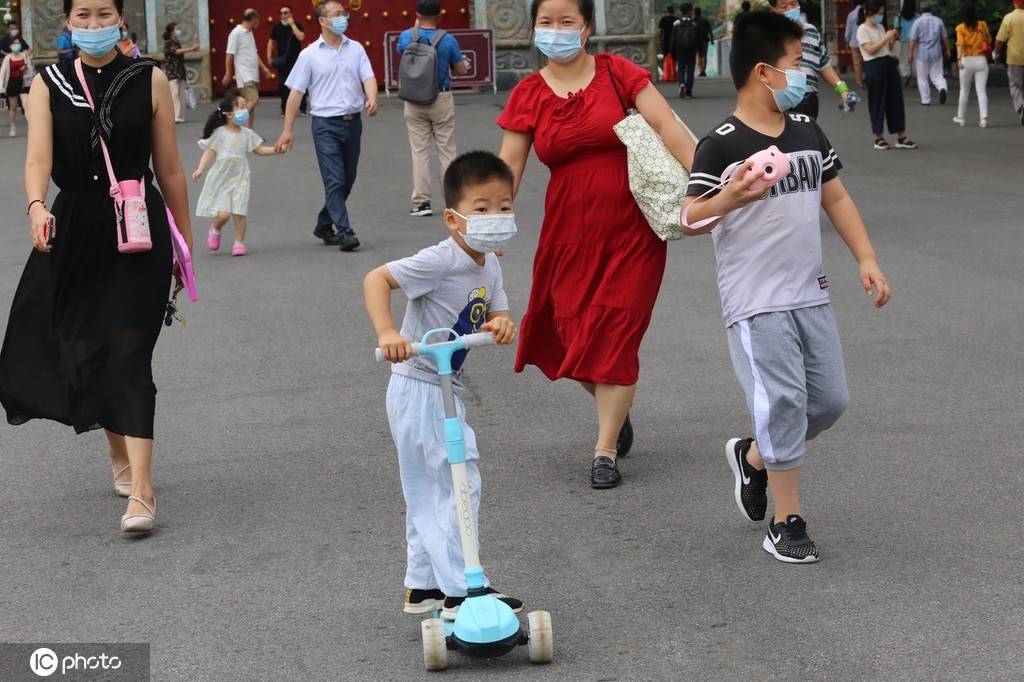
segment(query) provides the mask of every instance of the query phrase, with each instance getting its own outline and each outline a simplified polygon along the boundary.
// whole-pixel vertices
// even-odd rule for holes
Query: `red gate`
[[[264,60],[271,29],[279,18],[281,4],[291,4],[294,17],[303,28],[306,36],[304,46],[316,40],[320,34],[312,3],[308,0],[280,3],[269,0],[218,0],[209,2],[212,75],[216,93],[222,93],[221,81],[225,71],[225,50],[229,33],[241,19],[246,8],[256,9],[260,15],[260,24],[254,32],[258,53]],[[412,26],[415,19],[415,0],[347,0],[346,4],[350,13],[349,38],[360,41],[366,49],[379,84],[383,90],[385,74],[384,37],[386,32],[403,30]],[[469,0],[445,0],[441,26],[448,28],[467,28],[469,24],[468,6]],[[272,80],[261,78],[261,90],[268,94],[277,92],[276,71]]]

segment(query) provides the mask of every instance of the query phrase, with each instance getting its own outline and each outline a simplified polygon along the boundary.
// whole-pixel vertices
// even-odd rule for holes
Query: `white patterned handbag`
[[[628,173],[630,189],[639,207],[656,235],[664,241],[680,239],[684,234],[680,220],[680,211],[684,202],[689,178],[688,172],[666,147],[657,131],[653,129],[642,115],[626,108],[613,73],[609,72],[627,116],[612,128],[627,148]],[[696,142],[697,138],[676,114],[676,119]]]

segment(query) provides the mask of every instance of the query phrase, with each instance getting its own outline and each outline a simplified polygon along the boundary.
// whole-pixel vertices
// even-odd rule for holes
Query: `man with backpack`
[[[700,45],[699,27],[694,19],[694,6],[690,3],[684,3],[681,8],[681,18],[673,25],[672,38],[672,52],[678,68],[679,88],[679,98],[693,97],[693,88],[697,57]]]
[[[698,58],[697,62],[700,77],[707,77],[707,58],[709,45],[714,43],[714,34],[712,24],[706,17],[702,16],[702,11],[700,7],[694,7],[694,20],[698,29]]]
[[[431,202],[430,149],[431,141],[437,146],[442,176],[456,156],[454,103],[451,91],[451,74],[464,75],[469,70],[456,38],[437,27],[441,9],[439,0],[417,0],[417,21],[413,28],[403,31],[398,40],[397,49],[401,57],[399,72],[399,97],[404,100],[404,115],[407,125],[412,157],[413,184],[411,216],[430,216],[434,213]]]

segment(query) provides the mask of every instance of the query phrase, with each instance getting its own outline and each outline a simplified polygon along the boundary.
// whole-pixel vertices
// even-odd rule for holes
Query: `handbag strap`
[[[626,104],[626,102],[619,87],[618,81],[611,67],[611,58],[606,63],[608,73],[623,111],[626,116],[630,116],[630,111]]]
[[[111,197],[120,202],[122,201],[121,191],[112,166],[110,155],[102,134],[98,134],[99,139],[109,179],[111,184],[109,192]],[[95,113],[96,108],[92,95],[85,78],[80,57],[75,60],[75,70],[84,91],[91,110]]]

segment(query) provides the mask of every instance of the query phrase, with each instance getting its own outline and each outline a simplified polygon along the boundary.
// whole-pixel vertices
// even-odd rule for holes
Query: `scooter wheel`
[[[432,618],[421,621],[421,627],[424,661],[425,668],[429,671],[445,670],[448,664],[447,657],[447,650],[445,636],[445,628],[442,620],[438,618]]]
[[[528,613],[529,633],[529,658],[532,663],[541,664],[551,663],[553,656],[553,645],[551,619],[550,613],[539,610]]]

